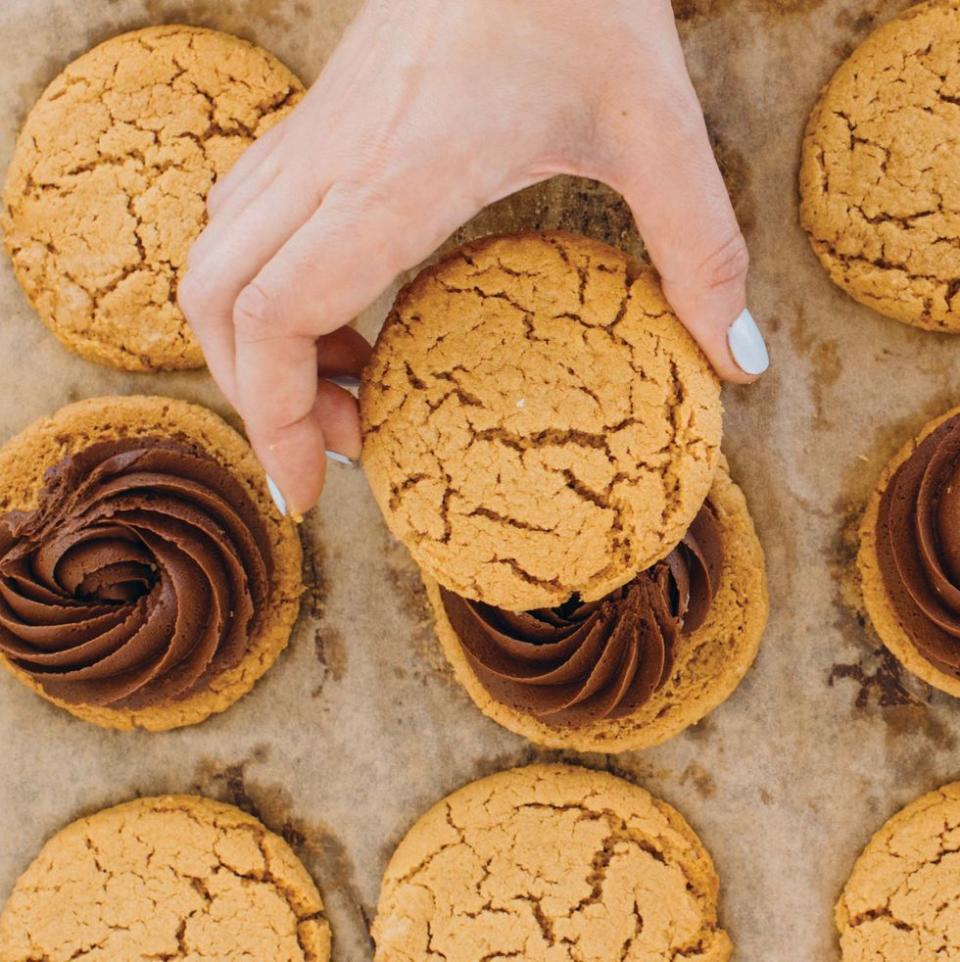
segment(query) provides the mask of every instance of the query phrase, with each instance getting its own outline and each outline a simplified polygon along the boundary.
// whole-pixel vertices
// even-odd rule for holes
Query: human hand
[[[687,74],[669,0],[608,0],[600,4],[563,0],[368,0],[301,105],[249,149],[209,196],[209,224],[192,249],[178,296],[220,387],[243,418],[254,449],[294,514],[311,507],[323,486],[326,450],[357,458],[362,444],[356,402],[346,390],[324,378],[339,374],[359,375],[370,348],[347,324],[388,286],[398,273],[419,263],[483,206],[560,172],[607,182],[626,197],[669,301],[723,378],[747,383],[767,367],[767,348],[746,307],[747,251],[710,146],[699,104]]]

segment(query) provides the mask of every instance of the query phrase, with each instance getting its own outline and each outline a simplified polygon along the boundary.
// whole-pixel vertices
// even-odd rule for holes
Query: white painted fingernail
[[[327,458],[338,463],[349,465],[354,465],[355,462],[346,456],[334,451],[327,450],[326,453]]]
[[[341,376],[331,377],[327,379],[332,383],[344,389],[353,394],[358,392],[360,384],[360,379],[354,376]]]
[[[732,356],[737,365],[748,375],[760,375],[769,367],[769,357],[766,345],[761,333],[749,310],[744,309],[730,326],[727,333],[728,345]]]
[[[286,502],[279,488],[270,476],[267,474],[267,482],[269,491],[276,506],[283,516],[287,516],[287,509]]]

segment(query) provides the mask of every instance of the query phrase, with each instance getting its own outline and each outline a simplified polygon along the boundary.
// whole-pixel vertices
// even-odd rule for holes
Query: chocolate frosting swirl
[[[554,726],[581,727],[600,719],[617,719],[635,712],[664,684],[673,666],[678,634],[692,632],[705,621],[719,582],[723,560],[722,531],[711,504],[705,503],[679,545],[665,558],[598,602],[582,603],[575,597],[559,608],[513,613],[462,598],[441,588],[441,598],[447,615],[475,675],[495,700]]]
[[[269,539],[259,511],[236,478],[200,448],[190,443],[156,438],[130,438],[95,443],[49,469],[36,511],[7,513],[0,521],[0,651],[38,682],[49,695],[67,702],[136,710],[188,696],[242,659],[257,628],[257,612],[268,599],[273,567]]]
[[[880,498],[876,530],[876,544],[880,572],[888,596],[902,626],[919,653],[938,669],[960,679],[960,415],[948,419],[931,432],[896,470]]]

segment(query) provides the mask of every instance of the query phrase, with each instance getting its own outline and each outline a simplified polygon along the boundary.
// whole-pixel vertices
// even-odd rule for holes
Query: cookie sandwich
[[[865,608],[881,641],[908,670],[936,688],[960,698],[960,408],[955,408],[928,424],[894,456],[882,474],[870,498],[861,526],[858,564]]]
[[[960,195],[957,190],[955,144],[960,134],[960,79],[955,68],[960,52],[960,4],[955,0],[934,0],[916,5],[874,31],[834,73],[811,115],[804,136],[800,176],[801,220],[814,251],[834,282],[856,300],[885,315],[926,330],[960,332],[960,249],[953,241],[960,231]]]
[[[52,837],[16,884],[0,918],[0,962],[30,962],[37,959],[269,959],[278,962],[329,962],[331,933],[318,888],[287,843],[249,815],[232,806],[197,796],[161,796],[136,799],[76,821]]]
[[[82,719],[108,728],[162,730],[196,723],[223,710],[249,691],[285,647],[298,612],[301,589],[301,548],[293,522],[277,513],[260,466],[246,442],[215,414],[199,406],[165,397],[100,397],[72,404],[33,424],[0,448],[0,663],[38,694]]]
[[[178,306],[175,293],[191,245],[207,222],[206,194],[252,142],[288,113],[304,93],[302,83],[271,54],[244,40],[212,30],[182,25],[153,26],[109,39],[73,62],[52,82],[26,117],[3,188],[2,228],[15,273],[31,305],[64,345],[90,360],[136,372],[202,367],[203,355]]]
[[[716,918],[719,881],[710,856],[681,814],[644,790],[607,773],[569,766],[535,765],[499,773],[464,786],[433,807],[408,832],[386,867],[373,929],[377,962],[437,958],[453,962],[475,962],[479,959],[521,958],[529,962],[569,959],[639,959],[667,962],[691,955],[706,962],[727,962],[733,945]]]
[[[663,298],[656,274],[606,245],[574,235],[552,233],[481,239],[425,271],[397,297],[361,387],[365,468],[388,524],[421,565],[441,644],[461,683],[483,712],[504,726],[544,745],[613,752],[658,743],[698,720],[730,694],[754,659],[767,614],[764,560],[742,493],[730,479],[720,450],[721,420],[718,378]]]

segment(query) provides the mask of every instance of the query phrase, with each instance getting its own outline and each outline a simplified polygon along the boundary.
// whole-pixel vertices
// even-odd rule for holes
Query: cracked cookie
[[[644,790],[608,773],[562,765],[534,765],[505,771],[469,784],[438,803],[415,824],[399,845],[385,872],[373,931],[377,962],[419,962],[426,959],[466,962],[515,958],[531,962],[609,962],[613,959],[664,962],[692,956],[703,962],[727,962],[733,946],[717,920],[718,879],[708,852],[679,813]]]
[[[512,731],[547,747],[585,751],[618,752],[657,745],[702,719],[733,692],[755,659],[769,612],[764,557],[742,491],[729,477],[722,460],[707,502],[679,547],[666,559],[597,605],[581,605],[574,598],[563,607],[518,615],[465,601],[425,577],[427,593],[435,616],[438,639],[458,679],[484,714]]]
[[[138,799],[76,821],[51,838],[16,884],[0,919],[0,962],[33,962],[37,960],[215,959],[228,962],[256,959],[274,962],[328,962],[332,937],[316,885],[286,842],[238,808],[198,796],[163,796]]]
[[[910,671],[932,686],[960,698],[960,408],[955,408],[925,426],[918,436],[905,444],[886,467],[870,499],[860,529],[859,569],[865,607],[883,644]]]
[[[99,397],[67,406],[53,416],[34,423],[0,449],[0,663],[38,694],[82,719],[108,728],[162,730],[198,723],[245,695],[285,647],[298,612],[301,589],[301,550],[294,523],[276,512],[262,469],[246,442],[215,414],[199,406],[165,397]]]
[[[809,120],[804,138],[800,176],[801,220],[815,252],[836,284],[857,300],[883,314],[919,327],[942,332],[960,332],[960,195],[956,175],[960,135],[960,2],[936,0],[912,7],[871,34],[841,66],[825,88]]]
[[[206,196],[214,181],[226,173],[243,150],[294,106],[304,90],[300,81],[271,54],[240,38],[202,28],[175,25],[151,27],[112,38],[74,61],[53,81],[30,112],[20,136],[4,187],[2,227],[18,280],[38,314],[64,344],[87,359],[129,370],[148,371],[202,367],[203,355],[176,302],[177,283],[191,245],[206,222]]]
[[[896,814],[874,835],[858,859],[837,904],[835,917],[840,939],[842,962],[912,962],[956,957],[960,951],[960,791],[960,783],[954,783],[920,797]]]
[[[463,597],[516,611],[560,605],[576,592],[586,601],[598,600],[665,556],[677,545],[702,505],[717,470],[721,432],[720,384],[701,351],[665,303],[656,275],[605,244],[572,234],[547,233],[482,238],[425,270],[400,293],[381,332],[360,389],[364,468],[388,525],[430,577]]]

